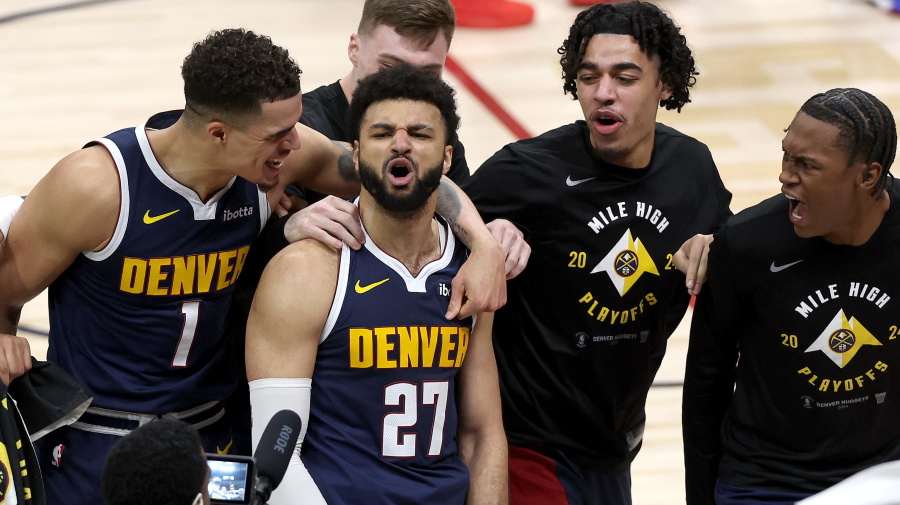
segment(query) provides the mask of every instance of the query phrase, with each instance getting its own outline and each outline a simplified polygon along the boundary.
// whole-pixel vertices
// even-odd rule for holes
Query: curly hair
[[[660,80],[672,90],[672,95],[659,103],[661,107],[680,110],[690,99],[690,89],[696,82],[697,71],[692,53],[678,27],[670,17],[657,6],[648,2],[632,1],[624,3],[599,3],[579,13],[570,29],[568,37],[558,49],[564,82],[563,90],[577,99],[576,77],[590,39],[597,34],[631,35],[648,57],[658,56],[660,60]]]
[[[261,102],[274,102],[296,96],[300,91],[300,77],[301,71],[286,49],[274,45],[269,37],[240,29],[226,29],[211,33],[206,39],[195,44],[190,54],[185,58],[182,68],[186,108],[193,113],[213,119],[237,121],[261,113]]]
[[[101,491],[106,505],[127,505],[190,504],[203,487],[207,472],[207,463],[202,451],[201,441],[196,429],[181,421],[158,419],[141,426],[116,442],[106,459],[101,478]]]
[[[872,94],[855,88],[836,88],[813,96],[804,103],[800,111],[820,121],[836,126],[839,130],[838,144],[848,155],[848,166],[858,162],[863,162],[867,165],[878,163],[883,167],[879,181],[873,189],[873,196],[880,197],[882,191],[892,183],[894,176],[888,172],[894,160],[897,148],[897,132],[894,118],[889,108]]]
[[[455,90],[434,74],[408,64],[403,64],[383,69],[361,80],[350,101],[350,121],[351,141],[359,141],[362,119],[367,109],[374,103],[389,100],[407,100],[428,102],[439,109],[446,129],[445,138],[446,146],[456,142],[460,119],[456,110]]]

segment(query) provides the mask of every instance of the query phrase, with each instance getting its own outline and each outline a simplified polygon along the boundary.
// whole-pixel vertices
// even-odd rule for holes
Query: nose
[[[299,133],[296,127],[291,130],[291,132],[283,139],[282,146],[287,148],[291,150],[298,150],[301,146],[301,142]]]
[[[594,92],[594,100],[600,104],[607,104],[615,101],[615,92],[614,79],[610,76],[607,75],[602,77],[599,81]]]
[[[393,137],[392,148],[392,152],[399,154],[404,154],[410,151],[411,147],[408,130],[399,127],[396,131]]]
[[[782,165],[782,169],[779,175],[778,179],[781,184],[786,185],[790,185],[799,183],[799,178],[796,171],[789,160],[783,160]]]

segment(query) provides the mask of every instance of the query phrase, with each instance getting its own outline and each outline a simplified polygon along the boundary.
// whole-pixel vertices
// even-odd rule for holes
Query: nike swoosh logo
[[[573,180],[572,181],[571,176],[567,176],[566,182],[567,186],[573,187],[588,181],[595,179],[595,177],[585,178],[587,179]]]
[[[179,212],[180,209],[164,214],[157,216],[151,217],[149,214],[149,210],[146,212],[143,218],[143,222],[146,224],[152,224],[176,213]]]
[[[356,293],[362,294],[367,292],[372,289],[388,281],[389,277],[383,280],[366,286],[361,286],[358,279],[355,288]]]
[[[229,441],[224,450],[219,449],[217,445],[216,448],[217,454],[222,455],[228,454],[228,452],[233,443],[233,439]]]
[[[803,261],[804,260],[799,260],[794,262],[779,266],[776,266],[774,260],[770,266],[770,270],[772,273],[776,273],[788,268],[799,263]]]

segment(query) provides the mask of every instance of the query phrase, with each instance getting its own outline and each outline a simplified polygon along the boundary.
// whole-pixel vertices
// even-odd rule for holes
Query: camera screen
[[[211,500],[216,500],[224,502],[231,502],[244,503],[248,494],[250,464],[246,462],[215,460],[209,459],[208,463],[210,470],[210,479],[208,487],[208,492]]]

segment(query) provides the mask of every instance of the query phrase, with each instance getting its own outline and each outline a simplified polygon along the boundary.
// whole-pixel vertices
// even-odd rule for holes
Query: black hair
[[[300,77],[301,71],[286,49],[274,45],[269,37],[240,29],[227,29],[211,33],[206,39],[195,44],[190,54],[185,58],[182,68],[186,109],[206,119],[240,121],[261,112],[261,102],[273,102],[293,97],[300,92]]]
[[[136,429],[116,442],[105,461],[101,481],[102,496],[107,505],[190,505],[202,488],[206,477],[207,467],[206,459],[201,452],[201,441],[195,429],[182,421],[160,419],[148,423]]]
[[[882,168],[881,176],[873,191],[873,196],[879,197],[882,191],[894,178],[889,172],[897,150],[897,132],[894,118],[889,108],[872,94],[855,88],[836,88],[813,96],[804,103],[800,111],[820,121],[836,126],[839,130],[838,144],[848,155],[848,166],[858,162],[863,162],[867,165],[878,162]]]
[[[382,69],[359,81],[359,85],[353,93],[350,105],[350,129],[353,141],[359,141],[362,119],[367,109],[374,103],[389,100],[410,100],[430,103],[439,109],[446,129],[445,145],[450,145],[456,142],[460,119],[456,110],[455,91],[437,75],[408,64],[402,64]]]
[[[660,61],[660,80],[672,90],[672,96],[660,102],[660,106],[680,111],[683,106],[690,101],[690,88],[695,84],[697,72],[692,54],[680,29],[666,13],[652,3],[639,1],[622,3],[599,3],[579,13],[570,29],[568,37],[558,50],[564,82],[563,90],[577,100],[577,74],[589,42],[594,35],[605,34],[631,35],[648,57],[658,56]]]

